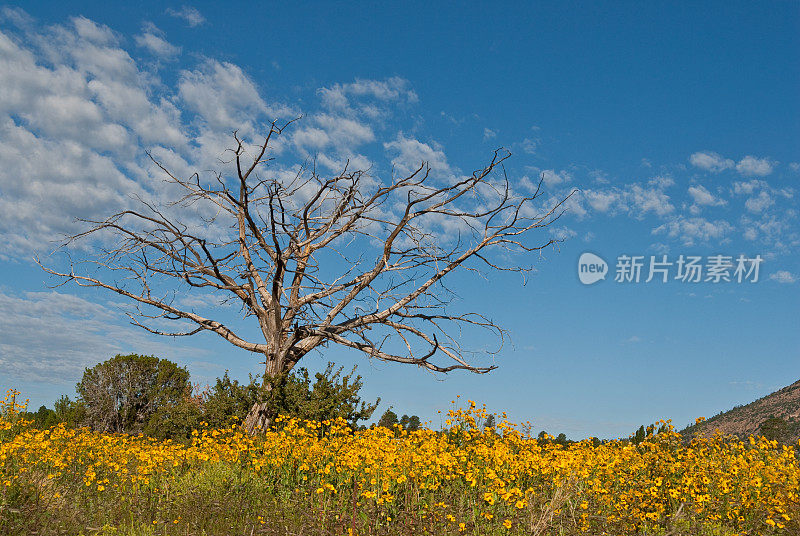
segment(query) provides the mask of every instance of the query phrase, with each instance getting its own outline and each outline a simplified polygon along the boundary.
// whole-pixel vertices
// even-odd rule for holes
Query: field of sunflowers
[[[114,435],[60,426],[39,430],[18,416],[20,408],[6,399],[0,427],[0,534],[163,534],[167,535],[300,534],[412,534],[667,535],[800,534],[800,450],[755,437],[746,442],[722,437],[685,441],[666,423],[651,429],[645,441],[636,445],[624,440],[603,442],[584,441],[565,446],[532,438],[504,419],[493,431],[480,426],[488,413],[474,404],[450,412],[443,430],[404,431],[375,428],[353,432],[344,422],[302,422],[286,419],[261,436],[250,437],[237,426],[195,430],[188,442],[161,441],[139,435]]]

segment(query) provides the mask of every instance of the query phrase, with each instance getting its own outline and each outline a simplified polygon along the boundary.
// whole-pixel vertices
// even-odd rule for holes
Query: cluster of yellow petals
[[[642,533],[652,527],[665,527],[679,517],[744,534],[790,534],[799,527],[796,518],[800,512],[800,466],[798,450],[757,437],[745,442],[719,436],[686,442],[666,423],[637,446],[627,441],[581,442],[565,446],[529,437],[504,419],[493,431],[478,426],[487,413],[472,402],[469,408],[450,411],[447,427],[441,431],[424,429],[412,432],[375,428],[353,432],[344,421],[307,422],[288,419],[261,436],[251,437],[236,425],[221,429],[196,429],[189,443],[161,441],[139,435],[107,434],[58,426],[43,431],[24,426],[12,433],[9,421],[0,448],[0,494],[26,471],[41,471],[54,480],[79,477],[92,492],[130,494],[142,486],[159,486],[208,463],[232,463],[264,481],[265,489],[287,489],[307,495],[308,504],[351,510],[353,504],[379,512],[388,524],[401,509],[415,508],[423,517],[463,531],[487,524],[504,531],[528,531],[545,516],[595,534]]]

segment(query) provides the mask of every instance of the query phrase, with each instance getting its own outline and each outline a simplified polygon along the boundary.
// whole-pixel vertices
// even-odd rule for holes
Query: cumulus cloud
[[[735,164],[733,160],[725,158],[718,154],[713,152],[694,152],[689,158],[689,162],[694,166],[713,173],[718,173],[727,169],[733,168]]]
[[[763,181],[754,179],[749,181],[738,181],[733,183],[734,189],[734,193],[738,195],[750,195],[755,191],[759,189],[764,189],[768,188],[767,183]]]
[[[570,228],[565,226],[559,227],[549,227],[549,233],[555,240],[564,241],[577,235],[576,231]]]
[[[795,251],[800,245],[800,234],[797,230],[797,211],[790,209],[775,214],[765,211],[755,214],[747,213],[740,218],[745,239],[752,241],[757,241],[764,246],[768,246],[779,252],[788,252]]]
[[[529,138],[525,138],[520,144],[522,151],[527,154],[535,154],[537,146],[537,141]]]
[[[165,13],[171,16],[183,20],[191,27],[196,27],[201,25],[205,22],[205,18],[196,8],[189,6],[184,6],[179,9],[168,8]]]
[[[725,203],[724,200],[720,200],[712,194],[703,186],[693,186],[688,189],[689,196],[690,195],[696,205],[721,205]]]
[[[665,217],[673,213],[675,209],[670,196],[665,191],[674,185],[674,181],[671,177],[659,176],[649,179],[646,183],[639,182],[617,186],[604,186],[608,181],[602,181],[600,187],[582,190],[580,199],[587,204],[590,209],[598,213],[612,215],[626,215],[633,218],[641,219],[649,215]],[[592,175],[598,175],[595,170]]]
[[[551,187],[569,182],[571,180],[571,176],[568,172],[563,170],[559,172],[551,169],[541,171],[540,176],[545,186]]]
[[[719,173],[726,170],[735,168],[738,173],[744,176],[765,176],[772,173],[776,163],[767,158],[759,158],[749,155],[744,157],[737,163],[730,159],[713,152],[696,152],[689,156],[689,162],[694,166],[712,173]]]
[[[192,357],[206,352],[198,348],[182,347],[148,336],[141,330],[118,324],[120,315],[109,306],[89,301],[74,295],[57,292],[39,292],[11,293],[0,289],[0,308],[4,313],[0,318],[0,330],[4,335],[0,341],[0,368],[9,380],[46,382],[60,384],[66,382],[73,383],[79,379],[83,369],[118,353],[129,352],[150,353],[173,359]]]
[[[694,202],[690,207],[690,212],[696,215],[700,213],[701,207],[708,206],[722,206],[728,203],[725,200],[721,199],[713,194],[702,185],[688,187],[688,193]]]
[[[147,25],[144,32],[134,37],[135,41],[138,46],[147,50],[155,56],[165,59],[171,59],[180,54],[181,48],[168,42],[158,28],[153,25]]]
[[[797,276],[785,270],[780,270],[770,275],[770,279],[779,283],[784,284],[794,284],[797,280]]]
[[[150,69],[141,67],[123,47],[121,38],[109,28],[83,17],[76,17],[63,24],[44,27],[34,24],[19,36],[4,28],[0,32],[0,157],[0,208],[5,216],[0,222],[0,257],[29,255],[32,250],[50,250],[54,242],[75,231],[75,218],[100,218],[130,205],[132,196],[161,196],[165,186],[144,152],[148,151],[176,166],[179,174],[218,167],[220,154],[231,145],[230,132],[236,127],[247,137],[273,118],[295,115],[283,105],[265,100],[254,83],[238,65],[207,59],[194,68],[178,72],[178,91],[166,86]],[[136,42],[156,54],[174,54],[177,50],[164,40],[160,30],[148,22]],[[369,138],[371,134],[346,121],[326,129],[346,143]]]
[[[353,101],[364,99],[381,102],[408,103],[414,103],[418,101],[418,96],[407,80],[399,77],[393,77],[383,80],[356,79],[353,83],[338,84],[328,87],[319,88],[318,92],[324,105],[331,110],[345,111],[350,110],[353,105]],[[374,117],[380,115],[380,110],[375,109],[373,105],[365,104],[358,107],[361,112]]]
[[[745,207],[749,212],[755,213],[759,213],[772,206],[775,202],[772,196],[766,191],[762,190],[759,194],[746,200]]]
[[[498,134],[493,130],[488,128],[484,128],[483,137],[484,140],[487,140],[495,138]]]
[[[745,156],[736,166],[737,171],[744,176],[766,176],[772,173],[775,163],[766,158],[757,158],[753,156]]]
[[[731,224],[724,220],[720,220],[710,221],[701,217],[695,217],[687,218],[683,216],[678,216],[652,230],[652,234],[665,234],[671,238],[681,240],[684,245],[689,246],[694,246],[700,243],[707,243],[713,240],[718,243],[724,240],[732,232],[734,228]]]
[[[661,186],[653,186],[647,187],[637,184],[632,184],[628,193],[631,202],[641,216],[651,212],[659,216],[664,216],[674,211],[674,207],[670,201],[670,197],[663,190]]]
[[[617,191],[602,191],[588,190],[584,192],[584,196],[592,209],[598,212],[605,213],[610,211],[619,204],[622,194]]]
[[[264,114],[275,115],[276,110],[270,109],[261,97],[255,84],[243,71],[240,67],[228,62],[221,62],[209,59],[199,69],[183,72],[178,85],[178,95],[188,108],[196,113],[214,129],[229,129],[240,128],[243,123],[249,123],[253,115],[260,116]]]
[[[448,175],[453,174],[442,147],[435,143],[431,145],[410,137],[406,137],[403,133],[399,133],[395,140],[384,144],[384,148],[391,154],[396,155],[390,160],[393,167],[400,175],[407,175],[413,173],[424,162],[435,172]]]

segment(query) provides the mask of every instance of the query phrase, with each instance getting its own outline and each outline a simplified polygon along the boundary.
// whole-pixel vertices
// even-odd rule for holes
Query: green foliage
[[[343,374],[343,368],[336,369],[330,362],[322,373],[315,373],[313,381],[307,369],[299,368],[285,376],[283,381],[273,383],[273,390],[267,393],[256,377],[251,376],[248,383],[242,383],[230,377],[227,371],[213,386],[192,395],[188,393],[178,401],[162,407],[153,415],[144,430],[149,435],[161,438],[185,439],[190,437],[191,431],[204,423],[211,427],[223,427],[234,421],[241,422],[255,403],[268,399],[273,406],[275,414],[310,420],[323,421],[342,417],[355,428],[358,421],[369,419],[379,402],[367,403],[361,400],[359,393],[363,385],[361,377],[355,374],[355,366],[349,374]]]
[[[232,420],[242,421],[252,406],[263,398],[263,390],[257,382],[257,377],[251,376],[248,383],[244,384],[235,379],[231,379],[227,370],[221,378],[217,378],[215,385],[209,390],[204,402],[204,420],[212,426],[220,426],[228,423]]]
[[[172,362],[152,356],[130,355],[117,355],[117,356],[86,370],[76,388],[79,398],[85,409],[82,423],[100,431],[137,433],[143,431],[152,417],[161,410],[168,407],[174,407],[183,401],[190,388],[188,371]]]
[[[33,420],[33,425],[38,428],[48,428],[55,425],[59,422],[55,411],[43,405],[34,413],[28,412],[23,416],[27,419]]]
[[[410,416],[405,414],[399,419],[399,424],[406,430],[410,432],[415,431],[419,429],[421,425],[420,418],[415,415]]]
[[[383,413],[378,422],[377,425],[381,427],[389,428],[393,428],[394,425],[399,424],[398,416],[390,407]]]
[[[781,442],[786,442],[790,436],[790,424],[785,420],[773,415],[766,419],[760,426],[759,430],[762,436],[770,440]]]
[[[646,432],[643,424],[633,435],[631,439],[631,442],[636,445],[640,444],[644,441],[646,437]]]
[[[363,384],[361,376],[355,374],[356,368],[345,374],[343,367],[337,368],[330,362],[324,371],[312,376],[306,368],[299,368],[285,376],[281,382],[274,383],[271,392],[267,392],[258,377],[251,376],[246,384],[230,378],[227,371],[215,384],[204,389],[192,388],[187,370],[165,359],[133,354],[117,356],[86,370],[76,389],[80,397],[75,401],[63,395],[55,402],[53,410],[43,406],[36,412],[25,412],[22,416],[33,421],[37,428],[46,428],[61,423],[71,427],[85,425],[106,432],[144,433],[153,437],[183,440],[191,437],[191,432],[205,424],[211,427],[222,427],[244,419],[254,404],[266,400],[275,406],[275,414],[310,420],[321,421],[343,418],[355,429],[358,422],[370,419],[381,398],[369,404],[358,396]],[[404,428],[419,429],[419,417],[405,416]]]
[[[318,421],[343,417],[354,429],[358,421],[369,419],[380,402],[380,397],[373,403],[362,402],[358,394],[363,385],[361,376],[355,374],[356,366],[349,373],[343,375],[343,366],[335,370],[333,362],[328,364],[324,372],[316,374],[312,383],[308,370],[301,367],[290,373],[283,384],[279,384],[273,391],[271,399],[277,414]]]
[[[84,404],[79,401],[72,401],[67,395],[62,395],[54,402],[54,410],[58,423],[63,423],[69,427],[74,427],[80,424],[85,418],[86,409]]]
[[[419,417],[415,415],[410,415],[404,414],[399,418],[390,406],[383,414],[378,421],[377,426],[392,429],[399,424],[404,429],[409,432],[419,430],[421,427],[421,422]]]

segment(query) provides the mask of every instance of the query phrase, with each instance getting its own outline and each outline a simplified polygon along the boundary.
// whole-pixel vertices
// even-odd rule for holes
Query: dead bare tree
[[[380,360],[416,365],[437,373],[460,369],[483,374],[496,367],[469,365],[459,344],[459,327],[484,328],[495,334],[502,345],[504,331],[481,313],[452,314],[447,307],[453,295],[441,281],[456,269],[526,272],[531,269],[508,260],[555,243],[549,237],[532,246],[526,240],[531,231],[548,226],[560,215],[564,199],[543,208],[539,200],[541,183],[528,196],[512,191],[502,165],[511,153],[497,150],[486,166],[463,178],[435,179],[425,163],[404,176],[380,183],[363,170],[345,170],[327,179],[304,166],[289,178],[270,167],[270,144],[287,127],[273,124],[262,143],[249,146],[234,132],[228,175],[216,171],[206,185],[197,173],[187,178],[178,177],[151,156],[170,184],[182,194],[168,204],[139,199],[137,210],[123,210],[102,221],[84,220],[89,229],[66,240],[65,245],[95,235],[109,243],[90,261],[97,270],[90,275],[72,262],[68,272],[42,266],[49,273],[82,286],[101,287],[132,300],[137,310],[128,313],[133,323],[157,335],[186,336],[210,330],[237,347],[265,356],[264,386],[268,391],[310,351],[333,342]],[[249,341],[219,320],[175,303],[176,289],[208,289],[240,304],[244,317],[254,317],[263,337]],[[251,432],[268,426],[273,416],[267,402],[254,405],[244,424]],[[210,207],[215,211],[200,227],[187,225],[180,215]],[[171,332],[162,328],[166,319],[190,324],[191,328]],[[214,238],[210,229],[219,230],[221,238]]]

